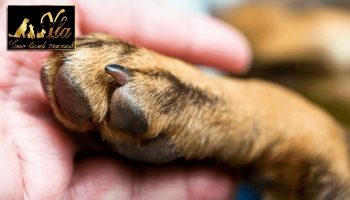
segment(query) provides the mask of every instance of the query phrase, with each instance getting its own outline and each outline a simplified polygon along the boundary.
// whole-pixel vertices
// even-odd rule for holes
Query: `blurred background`
[[[177,7],[185,11],[214,16],[240,31],[248,38],[253,54],[250,72],[238,78],[258,78],[272,81],[290,88],[306,97],[324,108],[346,127],[350,130],[350,81],[349,77],[350,69],[350,0],[344,0],[229,0],[162,0],[167,4]],[[246,184],[242,182],[240,191],[236,200],[249,200],[264,199],[261,194]],[[218,73],[213,70],[209,70],[210,73]]]

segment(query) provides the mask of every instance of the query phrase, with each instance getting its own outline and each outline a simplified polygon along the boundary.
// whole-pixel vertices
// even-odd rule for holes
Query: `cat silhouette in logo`
[[[21,35],[24,39],[25,37],[25,33],[27,29],[27,24],[29,21],[29,19],[25,18],[24,19],[22,23],[18,29],[16,31],[14,35],[10,34],[7,34],[11,37],[21,38]]]
[[[34,39],[35,37],[35,33],[33,29],[34,27],[31,23],[29,26],[30,29],[28,35],[27,33],[27,38]]]
[[[46,33],[47,32],[43,29],[42,28],[41,32],[37,32],[37,33],[36,37],[39,38],[44,38],[44,36]]]

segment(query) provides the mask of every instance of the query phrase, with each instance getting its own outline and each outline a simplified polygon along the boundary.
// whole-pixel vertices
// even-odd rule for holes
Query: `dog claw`
[[[115,65],[116,64],[112,65],[108,65],[105,67],[105,71],[113,77],[120,87],[124,85],[128,82],[128,78],[130,74],[129,70],[124,67],[120,65]]]

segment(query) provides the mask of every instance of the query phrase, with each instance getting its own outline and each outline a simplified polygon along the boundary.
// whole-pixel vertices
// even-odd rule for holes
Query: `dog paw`
[[[166,79],[173,75],[159,76],[157,75],[169,73],[161,70],[152,55],[141,49],[107,35],[103,34],[94,34],[77,39],[76,51],[57,51],[47,59],[41,73],[41,81],[46,95],[50,102],[56,117],[67,127],[76,131],[85,132],[92,130],[100,130],[102,138],[117,152],[132,159],[154,163],[168,162],[182,156],[174,147],[173,142],[169,139],[171,135],[169,129],[172,117],[163,117],[173,109],[171,105],[175,100],[177,94],[171,94],[168,90],[171,84]]]
[[[165,57],[145,49],[139,48],[105,34],[93,34],[76,39],[76,50],[70,51],[57,51],[47,59],[41,73],[41,80],[46,95],[50,102],[57,119],[67,127],[76,131],[85,132],[92,130],[99,130],[103,139],[113,147],[119,153],[133,159],[158,163],[170,161],[182,156],[173,145],[181,138],[181,134],[187,134],[190,129],[197,131],[203,127],[198,123],[200,108],[214,103],[216,98],[203,92],[203,83],[198,84],[194,81],[203,76],[192,66],[186,64],[181,61]],[[192,120],[196,120],[196,127],[188,127],[195,124]]]

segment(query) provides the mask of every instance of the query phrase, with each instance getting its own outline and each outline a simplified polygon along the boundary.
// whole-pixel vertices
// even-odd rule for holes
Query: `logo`
[[[7,45],[7,50],[36,50],[40,49],[61,50],[75,49],[75,6],[12,6],[8,6],[8,31],[7,36],[8,40]]]

